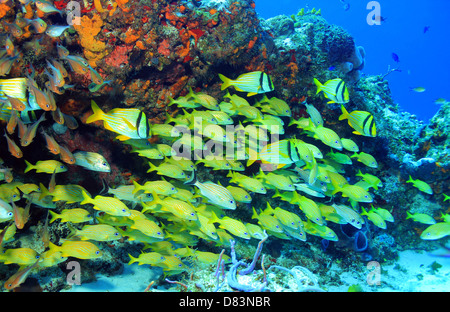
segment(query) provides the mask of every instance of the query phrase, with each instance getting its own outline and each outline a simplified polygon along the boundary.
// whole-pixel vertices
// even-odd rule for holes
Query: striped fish
[[[221,88],[222,91],[231,86],[233,86],[238,91],[244,92],[248,92],[247,96],[252,96],[258,94],[274,91],[274,86],[270,76],[263,72],[259,71],[255,71],[240,75],[237,79],[233,80],[228,78],[221,74],[219,74],[219,78],[223,81]]]
[[[85,200],[82,193],[83,191],[90,196],[86,189],[79,185],[72,184],[62,185],[56,185],[53,191],[51,192],[40,182],[41,198],[43,198],[49,195],[53,197],[53,202],[59,201],[63,201],[68,204],[78,202]]]
[[[317,85],[317,90],[316,94],[317,94],[323,91],[326,98],[331,99],[326,104],[337,103],[349,103],[349,92],[347,87],[345,83],[342,79],[338,78],[327,81],[325,84],[321,84],[315,77],[313,82]]]
[[[26,94],[27,86],[27,78],[13,78],[11,79],[0,79],[0,99],[6,101],[7,101],[7,97],[5,95],[10,96],[8,97],[16,98],[23,102],[23,103],[27,105],[27,98]]]
[[[103,156],[99,154],[94,152],[79,151],[72,154],[75,159],[75,164],[79,166],[81,166],[89,170],[101,172],[110,172],[111,170],[109,163],[106,160]]]
[[[373,115],[368,112],[364,111],[353,111],[349,114],[343,105],[341,105],[342,115],[340,115],[339,120],[343,120],[348,119],[348,123],[354,130],[355,128],[354,134],[366,136],[371,137],[376,137],[376,127]]]
[[[312,104],[308,104],[305,99],[301,104],[305,105],[306,106],[306,110],[315,126],[323,125],[324,122],[322,117],[320,113]]]
[[[297,166],[301,166],[304,164],[299,153],[297,146],[295,141],[291,140],[285,139],[266,145],[262,149],[259,153],[254,152],[253,155],[251,153],[249,159],[247,162],[247,167],[257,160],[261,160],[263,164],[266,163],[275,164],[279,168],[295,163]]]
[[[120,134],[117,138],[122,141],[130,139],[147,139],[151,137],[149,121],[144,113],[138,109],[124,109],[116,108],[106,113],[101,110],[96,103],[92,99],[91,104],[93,114],[86,121],[86,123],[91,123],[100,120],[104,122],[105,129]]]
[[[363,224],[365,223],[364,219],[355,211],[351,208],[347,206],[343,205],[341,205],[333,204],[332,207],[335,208],[337,214],[343,218],[348,223],[349,223],[358,229],[361,229]]]
[[[236,202],[231,193],[228,189],[222,186],[217,184],[210,181],[204,182],[202,183],[197,180],[196,172],[194,169],[192,177],[190,181],[185,182],[185,184],[192,185],[196,186],[199,190],[202,196],[206,197],[211,204],[216,205],[222,208],[227,209],[236,210]]]

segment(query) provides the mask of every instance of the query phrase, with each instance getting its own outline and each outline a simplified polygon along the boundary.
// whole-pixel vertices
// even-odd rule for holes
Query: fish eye
[[[38,255],[36,255],[35,259],[39,259],[41,257]]]
[[[172,187],[171,190],[174,191],[175,189],[175,187]]]
[[[13,194],[13,196],[11,197],[16,198],[17,196],[17,194]]]
[[[279,226],[278,225],[275,226],[278,230]]]
[[[117,232],[115,232],[114,235],[117,236],[120,234]]]
[[[104,166],[107,166],[107,163],[105,162],[101,164]]]
[[[100,254],[100,250],[98,250],[94,253],[97,255]]]
[[[335,142],[337,145],[339,143],[337,139]]]
[[[194,216],[195,216],[195,213],[193,212],[189,215]]]
[[[244,198],[248,199],[248,196],[246,194]]]
[[[126,209],[122,209],[122,212],[126,212]]]
[[[160,235],[161,235],[161,232],[158,232],[155,234]]]
[[[178,264],[179,267],[182,267],[182,264]]]
[[[13,216],[13,212],[8,212],[7,216],[8,214],[8,218],[9,217]]]
[[[65,168],[64,165],[61,165],[60,168],[63,169]]]
[[[233,204],[235,202],[232,200],[230,200],[230,203]]]
[[[246,232],[244,232],[244,235],[248,235],[248,233]]]

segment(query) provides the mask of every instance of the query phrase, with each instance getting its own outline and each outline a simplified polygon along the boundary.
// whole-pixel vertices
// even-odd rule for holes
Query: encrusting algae
[[[188,291],[227,290],[250,291],[283,290],[281,279],[297,284],[290,289],[321,291],[317,279],[303,264],[322,273],[328,268],[320,263],[337,259],[351,265],[355,259],[371,256],[381,259],[386,252],[374,248],[376,237],[403,235],[398,224],[418,223],[416,240],[423,243],[450,236],[447,213],[440,218],[412,209],[404,210],[390,205],[392,179],[409,192],[426,200],[449,190],[411,171],[403,181],[389,172],[389,161],[375,149],[386,126],[378,109],[360,104],[353,79],[359,73],[329,71],[319,66],[327,54],[319,49],[306,50],[302,45],[289,51],[279,51],[268,23],[262,28],[252,1],[207,1],[194,5],[186,1],[149,1],[145,6],[136,0],[80,1],[81,16],[75,17],[73,26],[56,33],[44,33],[56,21],[67,5],[65,1],[29,3],[20,10],[0,4],[1,23],[10,34],[0,55],[0,117],[5,132],[0,155],[0,246],[0,259],[5,289],[19,289],[29,276],[53,275],[52,286],[47,283],[44,290],[63,290],[65,275],[57,265],[71,259],[83,259],[87,268],[93,263],[103,271],[114,270],[125,264],[148,265],[168,279],[158,282],[160,288],[175,284]],[[319,9],[305,13],[303,9],[289,20],[298,28],[325,24]],[[33,46],[45,45],[44,54],[31,55],[24,47],[24,42]],[[356,53],[354,42],[348,46],[338,40],[348,51],[326,51],[340,55]],[[27,25],[22,12],[34,23]],[[349,63],[335,55],[335,62]]]

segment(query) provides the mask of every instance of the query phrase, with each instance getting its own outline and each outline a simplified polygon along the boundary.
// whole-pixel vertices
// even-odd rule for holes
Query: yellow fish
[[[195,210],[193,205],[184,201],[168,197],[164,199],[160,199],[158,195],[154,192],[152,193],[154,200],[147,205],[150,206],[153,204],[158,204],[162,206],[160,209],[162,211],[168,212],[184,220],[194,221],[198,220],[197,214]]]
[[[288,191],[292,191],[296,190],[296,189],[290,178],[283,175],[276,174],[272,172],[265,174],[261,169],[260,172],[255,178],[262,180],[263,183],[267,184],[269,188]]]
[[[294,193],[294,198],[293,200],[305,214],[308,219],[319,225],[324,225],[324,221],[319,208],[316,203],[312,200],[304,196],[300,195],[297,194],[299,193]]]
[[[430,185],[425,182],[418,179],[414,180],[414,178],[413,180],[410,174],[409,178],[410,179],[405,182],[408,183],[412,183],[414,187],[418,188],[421,191],[428,194],[432,195],[433,193],[433,191]]]
[[[177,179],[186,179],[187,177],[184,171],[177,165],[166,163],[162,163],[157,167],[150,162],[148,162],[150,169],[146,172],[149,173],[155,171],[157,172],[157,174],[166,176],[171,177]]]
[[[245,225],[241,221],[225,216],[223,218],[219,219],[214,212],[213,212],[209,222],[212,223],[220,223],[219,227],[226,230],[233,235],[246,239],[250,239],[251,237],[248,230]]]
[[[357,202],[362,202],[369,203],[373,201],[372,197],[366,190],[361,187],[357,185],[353,185],[348,184],[344,185],[340,188],[334,190],[333,193],[341,192],[343,197],[348,197],[348,198]]]
[[[265,194],[268,192],[267,191],[263,184],[258,180],[254,178],[252,178],[230,170],[226,177],[231,177],[230,182],[238,184],[241,187],[247,190],[257,193],[261,194]]]
[[[368,112],[364,111],[353,111],[349,114],[343,105],[341,105],[342,115],[340,115],[339,120],[348,119],[348,123],[355,131],[352,133],[360,135],[371,137],[376,137],[376,127],[373,115]]]
[[[368,220],[372,221],[374,225],[375,225],[380,228],[385,229],[386,229],[387,226],[385,221],[382,217],[382,216],[378,214],[375,210],[371,209],[372,210],[366,211],[363,206],[361,215],[364,215],[368,217]]]
[[[82,191],[83,201],[80,203],[83,205],[89,203],[94,205],[94,209],[103,211],[111,215],[116,216],[129,216],[132,214],[128,208],[124,203],[117,199],[112,197],[108,197],[97,195],[94,199],[89,196],[83,189]]]
[[[73,208],[69,209],[63,209],[59,215],[55,212],[51,210],[49,210],[49,212],[52,218],[51,217],[50,223],[51,223],[58,219],[61,219],[61,222],[81,223],[85,222],[89,222],[93,220],[93,217],[90,212],[84,209],[80,208]]]
[[[34,250],[30,248],[17,248],[13,249],[8,249],[4,251],[4,252],[0,254],[0,262],[3,262],[5,264],[12,264],[12,263],[20,265],[30,265],[34,264],[36,260],[40,258],[38,253]]]
[[[343,149],[342,143],[339,136],[333,130],[323,126],[317,126],[312,130],[314,134],[313,135],[314,138],[318,139],[324,143],[324,144],[336,149],[341,150]]]
[[[356,157],[358,161],[363,163],[365,165],[372,168],[378,168],[378,165],[376,160],[372,155],[362,152],[359,153],[359,154],[355,152],[351,157]]]
[[[450,235],[450,223],[445,222],[441,222],[432,225],[426,228],[422,233],[420,237],[421,239],[428,240],[434,240],[442,238],[447,236]]]
[[[132,264],[137,262],[140,265],[147,264],[153,266],[157,265],[164,261],[165,257],[161,254],[157,252],[149,252],[147,253],[142,253],[136,258],[129,254],[130,260],[128,263],[128,265]]]
[[[313,82],[317,85],[317,90],[316,94],[323,92],[326,98],[331,99],[327,102],[328,104],[335,103],[349,103],[349,92],[345,82],[342,79],[338,78],[327,81],[323,86],[315,77]]]
[[[341,138],[341,142],[344,149],[348,151],[355,152],[359,152],[359,148],[356,143],[352,140],[351,139]]]
[[[39,161],[34,165],[25,160],[25,162],[27,166],[23,173],[25,173],[29,172],[31,170],[36,170],[37,173],[44,173],[53,174],[53,172],[60,173],[65,172],[67,171],[67,167],[60,162],[55,160],[51,160]]]
[[[139,220],[135,220],[133,225],[130,226],[131,229],[135,229],[140,231],[144,234],[151,237],[160,239],[164,239],[164,234],[162,230],[156,223],[151,220],[145,219],[141,219]]]
[[[417,213],[411,214],[411,213],[407,211],[407,215],[406,219],[410,219],[410,218],[417,222],[419,222],[425,224],[435,224],[436,222],[436,220],[431,216],[427,214],[423,213]]]
[[[60,251],[62,257],[72,257],[80,259],[95,259],[101,257],[103,253],[96,245],[90,242],[86,241],[74,241],[66,240],[61,246],[57,246],[50,242],[49,247],[52,252],[56,252]]]
[[[185,184],[192,185],[196,186],[199,190],[201,195],[207,198],[209,203],[216,205],[222,208],[227,209],[236,210],[236,202],[231,193],[228,189],[218,184],[214,183],[210,181],[202,182],[204,183],[198,181],[196,176],[196,172],[194,169],[192,177],[190,181],[185,182]]]
[[[221,74],[219,74],[219,78],[223,81],[221,88],[222,91],[231,86],[233,86],[237,91],[244,92],[248,92],[247,96],[252,96],[258,94],[274,91],[274,86],[272,81],[269,75],[263,72],[259,71],[256,71],[242,74],[234,80],[228,78]]]
[[[53,191],[50,192],[41,182],[39,187],[41,191],[40,199],[41,199],[47,196],[51,196],[53,197],[52,201],[56,202],[57,201],[64,201],[69,204],[71,203],[80,202],[84,200],[83,194],[82,193],[83,191],[90,196],[86,189],[79,185],[72,184],[64,185],[56,185]]]
[[[253,213],[252,215],[252,219],[257,219],[261,227],[262,228],[272,233],[283,233],[283,229],[282,225],[278,219],[269,214],[261,213],[258,215],[255,208],[253,206],[252,209]]]
[[[252,201],[252,197],[251,196],[245,189],[239,187],[231,186],[231,185],[226,187],[231,193],[233,197],[238,202],[246,203],[250,203]]]
[[[133,181],[134,188],[132,192],[132,194],[137,195],[142,192],[150,193],[154,192],[160,195],[169,196],[177,193],[178,191],[174,185],[166,181],[162,180],[159,180],[155,181],[147,181],[145,184],[141,185],[137,182]]]
[[[359,229],[361,229],[363,224],[365,223],[364,219],[355,211],[351,208],[347,206],[343,205],[341,205],[333,204],[332,207],[335,208],[337,214],[343,218],[348,223]]]
[[[105,241],[112,241],[117,240],[122,238],[122,235],[112,226],[105,224],[98,224],[94,225],[86,225],[80,230],[73,228],[72,232],[69,237],[77,237],[82,240]]]
[[[105,129],[120,134],[117,138],[122,141],[130,139],[147,139],[151,137],[150,126],[149,122],[145,114],[138,109],[126,109],[116,108],[111,110],[107,113],[104,113],[92,99],[91,104],[93,114],[86,121],[86,123],[91,123],[99,120],[103,121]]]

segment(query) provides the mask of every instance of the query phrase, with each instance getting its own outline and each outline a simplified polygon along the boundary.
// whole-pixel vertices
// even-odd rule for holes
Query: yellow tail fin
[[[323,85],[315,78],[314,77],[314,82],[317,87],[317,89],[316,94],[320,93],[322,91],[322,87]]]
[[[342,113],[339,117],[339,121],[340,120],[348,119],[349,114],[345,107],[343,107],[345,106],[341,104],[341,107]]]
[[[221,74],[219,74],[219,78],[223,81],[223,84],[221,86],[221,90],[223,90],[229,87],[230,85],[231,87],[231,79],[228,78]]]
[[[100,120],[103,120],[103,118],[105,114],[98,106],[95,102],[96,101],[91,100],[91,107],[93,111],[93,115],[89,116],[86,121],[87,124],[90,123]]]

